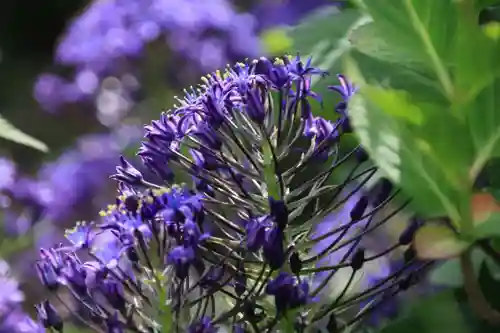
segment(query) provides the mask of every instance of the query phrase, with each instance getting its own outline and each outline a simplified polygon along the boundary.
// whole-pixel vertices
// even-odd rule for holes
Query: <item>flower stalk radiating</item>
[[[145,139],[138,153],[146,166],[165,181],[161,184],[152,184],[144,180],[140,172],[123,158],[113,178],[119,181],[119,195],[115,204],[102,211],[100,220],[94,223],[81,223],[67,234],[71,244],[41,251],[42,258],[38,265],[41,280],[52,291],[63,284],[78,302],[86,306],[93,329],[110,332],[217,332],[222,329],[235,332],[285,332],[287,326],[298,332],[317,329],[326,321],[327,330],[341,330],[348,324],[358,321],[377,304],[412,284],[414,275],[428,264],[415,261],[410,245],[415,227],[411,227],[398,241],[373,249],[365,248],[364,240],[386,224],[403,207],[395,207],[391,213],[380,213],[390,205],[398,192],[384,179],[369,192],[364,185],[377,173],[360,146],[346,153],[340,147],[343,137],[351,132],[347,116],[349,99],[356,90],[343,76],[339,76],[340,85],[331,88],[343,98],[334,110],[324,110],[332,121],[313,115],[312,109],[322,107],[321,98],[311,90],[311,77],[328,75],[298,58],[285,57],[274,62],[264,58],[230,67],[223,73],[216,72],[203,78],[203,84],[187,92],[174,108],[146,127]],[[384,272],[361,290],[352,292],[356,275],[366,272],[367,264],[391,255],[401,248],[405,254],[404,264],[396,271]],[[193,185],[172,185],[175,172],[180,170],[192,175]],[[334,278],[346,270],[351,273],[344,282]],[[91,256],[86,262],[77,255],[82,249]],[[338,290],[332,294],[330,289],[333,280]]]

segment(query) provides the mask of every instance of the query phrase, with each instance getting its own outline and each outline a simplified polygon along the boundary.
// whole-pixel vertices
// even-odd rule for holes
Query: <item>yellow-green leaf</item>
[[[5,139],[11,141],[39,150],[43,152],[48,152],[48,147],[44,143],[32,137],[13,126],[13,125],[0,115],[0,137]]]
[[[422,259],[445,259],[458,256],[468,248],[471,244],[458,238],[458,235],[453,230],[446,226],[432,223],[432,224],[425,225],[419,229],[415,235],[414,242],[415,247],[418,257]]]

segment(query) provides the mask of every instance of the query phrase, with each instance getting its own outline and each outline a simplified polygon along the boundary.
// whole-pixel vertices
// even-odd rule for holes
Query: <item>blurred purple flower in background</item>
[[[329,215],[315,227],[313,238],[323,237],[332,232],[332,234],[317,242],[311,251],[318,255],[325,251],[333,244],[335,249],[328,255],[319,260],[317,264],[318,267],[336,265],[353,260],[358,250],[366,251],[368,255],[372,252],[380,252],[380,248],[376,248],[376,244],[370,244],[368,237],[356,237],[369,227],[370,219],[368,212],[372,211],[374,207],[370,205],[367,198],[362,191],[351,192],[345,191],[349,196],[344,198],[345,202],[340,208]],[[390,262],[387,256],[381,256],[372,260],[365,260],[363,274],[359,274],[353,282],[349,289],[365,289],[370,287],[374,281],[382,280],[388,276],[391,272]],[[329,296],[325,299],[330,299],[334,297],[344,290],[345,284],[353,270],[347,267],[339,269],[339,273],[334,278],[328,281],[328,287],[325,291]],[[315,274],[315,284],[319,285],[326,279],[331,272],[320,272]],[[347,235],[357,240],[347,244],[342,244]],[[388,244],[384,242],[382,247],[386,248]],[[359,220],[363,215],[368,216]],[[358,220],[354,225],[353,220]]]
[[[309,13],[317,8],[328,5],[340,5],[341,2],[339,2],[328,0],[310,0],[306,1],[302,0],[270,0],[266,1],[261,1],[253,8],[252,12],[256,18],[258,16],[258,26],[259,30],[267,29],[274,26],[281,25],[292,25],[298,23],[299,20]]]
[[[0,333],[40,333],[46,331],[34,322],[27,314],[22,311],[21,304],[24,300],[24,294],[19,289],[19,284],[10,274],[8,263],[0,259],[0,329]]]
[[[10,160],[9,159],[0,157],[0,190],[7,188],[8,188],[12,185],[15,180],[15,178],[16,168],[15,163]]]
[[[138,88],[139,84],[136,60],[145,57],[145,46],[154,41],[163,39],[173,52],[192,63],[203,72],[220,67],[231,61],[255,56],[260,52],[259,40],[255,33],[256,23],[253,15],[237,12],[232,3],[226,0],[197,0],[193,1],[177,0],[148,0],[144,1],[120,0],[94,1],[78,16],[70,23],[56,50],[56,64],[73,67],[76,71],[73,79],[68,81],[52,74],[42,74],[34,86],[34,97],[46,110],[55,111],[64,103],[96,98],[100,93],[106,78],[115,77],[124,88],[119,94],[125,99],[130,99],[130,93]],[[127,85],[125,77],[134,78],[136,83]]]
[[[56,160],[47,162],[43,164],[36,176],[32,178],[21,176],[14,182],[14,174],[4,173],[2,182],[10,186],[4,186],[4,190],[15,200],[23,204],[24,208],[22,213],[7,210],[4,214],[9,217],[5,226],[6,230],[27,230],[26,226],[12,225],[12,223],[26,224],[30,225],[26,220],[26,211],[31,209],[31,224],[37,223],[41,219],[59,224],[69,221],[79,209],[97,207],[106,199],[104,191],[112,181],[108,181],[110,175],[114,171],[118,156],[141,136],[141,131],[133,126],[124,126],[113,132],[101,134],[89,134],[82,137],[77,141],[76,145],[65,152]],[[11,177],[12,181],[6,182],[6,176]]]

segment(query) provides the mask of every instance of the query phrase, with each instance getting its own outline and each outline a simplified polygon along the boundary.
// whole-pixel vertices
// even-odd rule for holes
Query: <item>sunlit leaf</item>
[[[392,63],[415,68],[415,65],[421,69],[425,67],[425,65],[420,58],[410,51],[402,49],[393,48],[386,40],[383,34],[380,33],[376,24],[371,21],[359,26],[352,30],[349,35],[349,40],[353,48],[354,48],[361,53],[377,59]]]
[[[459,255],[468,248],[471,244],[458,238],[458,235],[450,228],[446,226],[437,224],[426,224],[417,231],[415,235],[414,242],[415,249],[419,258],[426,259],[443,259],[455,257]]]
[[[290,49],[293,42],[286,32],[285,28],[281,27],[276,28],[272,28],[265,31],[261,34],[261,39],[268,53],[273,54],[281,54],[285,53]]]
[[[462,130],[461,125],[450,120],[440,119],[448,122],[446,128],[437,128],[434,121],[444,115],[438,106],[430,104],[415,104],[408,99],[402,98],[404,93],[368,84],[354,63],[347,66],[347,74],[359,85],[359,92],[349,101],[349,115],[356,134],[364,148],[369,152],[373,160],[385,175],[411,196],[418,211],[427,216],[449,216],[455,221],[460,220],[457,203],[462,199],[464,170],[455,169],[455,165],[464,165],[470,158],[470,150],[466,142],[462,142],[463,138],[457,138],[452,134]],[[455,151],[449,145],[455,145],[460,142]],[[415,127],[415,120],[423,124]],[[403,112],[414,113],[401,116]],[[414,122],[407,121],[409,116]]]
[[[18,129],[13,126],[13,125],[0,115],[0,137],[5,139],[11,141],[39,150],[43,152],[48,152],[48,147],[44,143],[32,137]]]
[[[449,62],[456,22],[456,11],[451,1],[447,0],[442,1],[428,0],[403,0],[399,1],[385,0],[362,0],[363,4],[373,19],[378,31],[392,48],[401,49],[408,53],[412,53],[422,61],[426,61],[428,65],[438,80],[445,95],[451,97],[453,93],[453,83],[447,67]]]
[[[478,8],[472,1],[459,1],[445,0],[441,1],[427,0],[404,0],[400,1],[382,0],[362,0],[363,4],[373,19],[370,31],[366,29],[359,31],[357,43],[361,50],[370,46],[365,35],[364,42],[361,33],[372,35],[371,48],[375,51],[373,56],[403,63],[410,60],[415,64],[426,66],[433,74],[434,78],[439,82],[442,93],[454,104],[459,112],[464,101],[472,100],[476,94],[500,74],[500,65],[497,60],[499,51],[497,43],[482,32],[477,22]],[[476,61],[479,53],[482,61]],[[381,45],[377,50],[375,44]],[[375,42],[375,40],[383,40],[383,42]]]
[[[384,89],[380,87],[367,85],[363,88],[366,96],[377,106],[390,115],[403,119],[418,125],[422,124],[423,118],[422,111],[415,105],[409,101],[409,94],[404,91],[392,90]]]

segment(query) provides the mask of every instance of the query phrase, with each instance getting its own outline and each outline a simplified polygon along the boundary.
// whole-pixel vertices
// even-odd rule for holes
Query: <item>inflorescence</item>
[[[398,193],[383,177],[368,191],[365,185],[378,172],[361,147],[340,146],[341,138],[352,132],[347,115],[349,98],[356,93],[355,87],[339,74],[340,85],[331,87],[342,98],[333,110],[324,110],[330,120],[313,115],[312,108],[322,107],[321,98],[311,90],[311,77],[328,75],[297,56],[280,58],[273,62],[265,58],[231,67],[203,78],[203,84],[187,92],[175,107],[145,128],[145,139],[138,153],[146,167],[164,180],[163,184],[152,184],[133,166],[123,158],[113,178],[119,182],[119,195],[115,203],[102,211],[97,222],[79,224],[67,233],[69,243],[42,250],[37,267],[42,282],[51,291],[66,290],[87,313],[80,319],[99,332],[187,332],[191,333],[232,332],[289,332],[314,332],[326,325],[327,331],[334,332],[358,321],[399,292],[410,287],[428,263],[416,260],[411,245],[413,234],[420,223],[415,219],[396,242],[379,242],[376,249],[365,248],[365,239],[371,237],[404,207],[393,200]],[[404,255],[395,269],[382,272],[359,290],[353,290],[356,280],[369,264],[397,253]],[[59,317],[46,302],[40,309],[45,328],[61,329]],[[193,185],[172,185],[176,174],[182,171],[192,177]],[[342,273],[346,279],[336,279]]]

